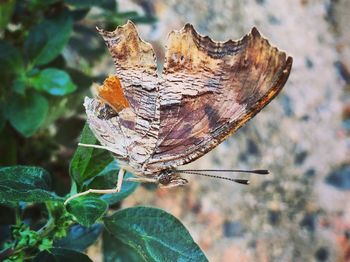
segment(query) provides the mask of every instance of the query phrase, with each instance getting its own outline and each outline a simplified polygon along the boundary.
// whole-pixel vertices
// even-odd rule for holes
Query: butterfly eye
[[[184,61],[185,60],[183,55],[181,55],[180,59],[180,63],[183,63]]]
[[[160,187],[167,188],[175,187],[180,186],[186,185],[188,182],[189,181],[181,177],[177,174],[173,174],[175,173],[171,172],[175,170],[171,170],[169,171],[165,171],[165,172],[160,174],[158,178],[158,181],[160,185]]]
[[[171,180],[171,175],[168,173],[164,173],[160,175],[158,179],[158,182],[163,185],[167,185],[171,182],[172,178]]]

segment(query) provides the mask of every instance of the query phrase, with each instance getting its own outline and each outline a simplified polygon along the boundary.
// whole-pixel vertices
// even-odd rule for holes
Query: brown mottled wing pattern
[[[128,155],[126,142],[125,137],[120,126],[119,119],[115,117],[111,118],[104,117],[102,112],[106,111],[106,105],[98,100],[87,97],[85,97],[84,105],[86,110],[87,117],[87,121],[91,130],[102,145],[113,148],[113,152],[116,156],[118,158],[125,161],[128,159]]]
[[[116,117],[109,119],[100,119],[98,116],[101,112],[98,99],[93,99],[91,102],[88,98],[85,103],[88,116],[88,121],[92,130],[99,139],[100,143],[109,145],[108,140],[114,141],[116,148],[122,144],[128,157],[128,161],[135,170],[140,170],[145,160],[149,158],[154,149],[158,134],[159,124],[159,107],[157,106],[158,92],[158,81],[156,69],[156,61],[155,54],[151,45],[141,40],[133,23],[129,21],[125,26],[118,27],[114,32],[109,32],[99,29],[98,30],[105,42],[114,60],[116,68],[116,75],[121,81],[123,92],[128,103],[126,103],[127,107],[121,110]]]
[[[238,41],[230,41],[223,43],[216,43],[209,38],[200,36],[191,25],[187,25],[181,30],[172,32],[169,37],[163,74],[163,81],[159,88],[160,96],[160,126],[157,144],[154,153],[145,165],[148,170],[158,170],[189,163],[211,150],[255,115],[277,95],[284,85],[289,75],[292,64],[292,58],[271,46],[266,39],[262,38],[257,29],[253,28],[250,34]]]

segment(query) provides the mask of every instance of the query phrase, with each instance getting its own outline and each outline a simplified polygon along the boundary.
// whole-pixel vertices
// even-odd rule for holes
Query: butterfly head
[[[158,177],[158,182],[161,187],[169,188],[172,187],[182,186],[187,184],[188,182],[188,181],[177,174],[173,172],[175,170],[169,170],[161,172]]]

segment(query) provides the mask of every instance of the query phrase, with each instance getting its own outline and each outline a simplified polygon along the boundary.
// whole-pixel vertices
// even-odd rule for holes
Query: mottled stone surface
[[[350,261],[350,191],[347,186],[340,187],[326,181],[330,177],[344,173],[350,163],[350,129],[349,125],[350,113],[349,83],[350,57],[350,6],[349,1],[303,0],[249,0],[245,1],[205,0],[184,1],[169,0],[152,2],[159,21],[155,27],[141,26],[141,34],[144,39],[153,42],[158,57],[163,58],[164,52],[160,47],[164,45],[167,33],[173,29],[180,29],[186,22],[190,22],[203,34],[208,34],[216,40],[238,39],[255,26],[273,44],[285,50],[295,59],[289,80],[281,93],[274,101],[243,128],[216,149],[192,164],[191,168],[268,168],[272,174],[267,177],[251,177],[251,185],[243,186],[222,181],[199,177],[188,177],[190,184],[186,187],[169,190],[148,191],[142,186],[123,203],[123,207],[140,204],[153,205],[164,209],[181,219],[211,261]],[[126,10],[140,8],[133,2],[124,1],[120,6]]]

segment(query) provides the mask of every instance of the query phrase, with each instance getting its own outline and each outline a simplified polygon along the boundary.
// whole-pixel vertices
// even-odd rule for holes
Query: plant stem
[[[53,215],[52,216],[52,212],[55,207],[52,203],[48,202],[46,202],[46,206],[48,211],[48,219],[46,224],[40,229],[37,232],[39,236],[38,242],[34,244],[37,245],[42,239],[43,238],[49,235],[55,227],[55,219]],[[22,247],[17,249],[13,247],[11,247],[0,251],[0,261],[2,261],[12,256],[20,253],[26,249],[28,247]],[[16,224],[18,225],[21,223],[19,211],[19,205],[17,205],[16,212]]]
[[[23,222],[21,222],[21,217],[20,219],[21,213],[20,206],[17,202],[15,209],[15,219],[16,225],[19,225]]]
[[[54,204],[50,202],[45,202],[48,213],[48,220],[46,224],[40,229],[37,231],[39,235],[41,238],[47,236],[55,227],[55,218],[53,215],[53,211],[55,208]]]
[[[55,219],[51,217],[50,217],[46,224],[43,227],[37,231],[40,237],[41,238],[46,237],[55,227]]]

